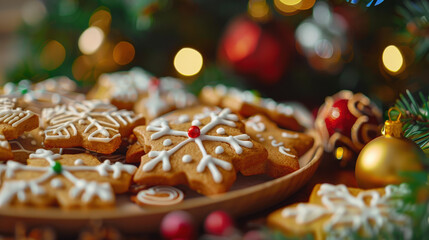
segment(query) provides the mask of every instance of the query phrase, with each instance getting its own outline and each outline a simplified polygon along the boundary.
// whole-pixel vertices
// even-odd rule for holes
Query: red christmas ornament
[[[239,73],[253,77],[265,83],[270,84],[276,83],[284,73],[288,65],[293,44],[293,33],[283,25],[278,25],[273,22],[262,26],[246,17],[239,17],[231,22],[226,31],[220,43],[219,50],[219,58],[228,65],[232,66]]]
[[[348,109],[348,99],[341,99],[334,101],[332,107],[328,111],[328,113],[325,119],[325,123],[329,134],[331,137],[334,133],[338,132],[350,138],[351,134],[352,128],[357,119]]]
[[[321,135],[326,151],[331,152],[336,148],[344,146],[357,153],[370,141],[374,138],[380,135],[380,129],[379,125],[382,123],[381,112],[366,96],[360,93],[354,94],[350,91],[344,90],[330,97],[327,97],[324,104],[319,109],[315,123],[315,126]]]
[[[195,234],[195,230],[193,225],[191,216],[187,212],[181,211],[175,211],[166,215],[163,219],[161,223],[161,232],[162,236],[166,239],[178,239],[185,240],[194,239]]]
[[[227,235],[232,231],[234,226],[231,218],[226,212],[222,211],[215,211],[210,214],[209,214],[205,220],[204,226],[207,233],[214,235],[222,236],[223,235]]]
[[[200,128],[197,126],[191,126],[188,130],[188,136],[191,138],[196,138],[200,136]]]

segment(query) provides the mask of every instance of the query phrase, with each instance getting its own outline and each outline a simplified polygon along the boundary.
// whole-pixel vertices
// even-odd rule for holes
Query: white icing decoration
[[[170,146],[172,143],[171,139],[165,139],[163,142],[163,146]]]
[[[398,197],[402,196],[411,190],[404,183],[399,186],[390,185],[385,188],[385,193],[382,197],[376,190],[362,191],[356,196],[352,196],[345,185],[338,185],[322,184],[317,194],[321,199],[321,205],[301,203],[294,208],[285,208],[282,212],[282,217],[287,218],[294,217],[297,224],[309,224],[326,215],[330,215],[327,219],[323,226],[325,232],[335,239],[346,239],[352,233],[362,231],[366,237],[372,238],[378,236],[382,229],[392,233],[395,228],[402,231],[404,240],[411,238],[411,219],[407,216],[397,211],[398,208],[393,207],[394,204],[403,206],[405,204]]]
[[[260,143],[261,142],[265,141],[265,139],[263,138],[259,138]]]
[[[9,161],[5,164],[0,164],[0,174],[4,172],[4,180],[0,193],[0,206],[8,205],[16,196],[19,202],[25,202],[27,199],[27,192],[37,195],[41,195],[46,194],[46,190],[42,184],[51,179],[51,185],[56,184],[52,182],[59,174],[73,184],[69,191],[69,195],[75,199],[79,197],[84,202],[88,202],[96,196],[102,201],[112,201],[114,197],[113,190],[108,182],[89,181],[84,179],[78,179],[72,172],[87,171],[96,172],[101,176],[108,176],[110,171],[114,179],[119,179],[124,171],[131,175],[136,171],[136,166],[124,164],[118,162],[111,164],[108,160],[96,166],[69,166],[63,165],[61,173],[56,173],[52,168],[57,160],[61,158],[61,154],[55,154],[51,151],[43,149],[39,149],[34,153],[30,155],[30,159],[43,159],[49,163],[49,166],[36,166],[26,165],[13,161]],[[16,171],[44,172],[44,174],[37,178],[28,180],[7,180],[14,177]]]
[[[36,145],[37,144],[36,140],[31,140],[30,144],[31,142],[31,145]]]
[[[256,134],[256,137],[261,138],[262,136],[262,134]]]
[[[287,156],[294,158],[296,158],[296,156],[292,154],[288,153],[289,152],[292,150],[289,148],[284,147],[284,143],[282,142],[278,142],[271,136],[269,136],[270,141],[272,138],[271,145],[274,147],[278,147],[279,152]]]
[[[216,132],[216,133],[220,135],[224,135],[226,133],[224,128],[221,127],[217,129]]]
[[[297,133],[291,134],[286,132],[282,132],[282,137],[287,138],[293,138],[295,139],[299,137],[299,134]]]
[[[6,139],[5,141],[5,136],[1,134],[0,135],[0,147],[8,150],[10,149],[10,145],[8,141]]]
[[[15,105],[17,100],[15,98],[11,99],[7,98],[0,98],[0,123],[4,123],[13,126],[11,127],[16,127],[20,125],[20,124],[34,116],[34,113],[28,110],[25,111],[20,108],[15,108]]]
[[[191,155],[187,155],[187,154],[182,157],[182,162],[187,163],[191,162],[192,160],[192,159]]]
[[[141,115],[135,115],[132,111],[118,110],[112,105],[96,100],[88,100],[81,102],[77,102],[67,105],[58,106],[54,108],[45,108],[42,112],[42,118],[48,123],[45,132],[45,139],[50,139],[54,140],[61,139],[67,139],[78,134],[77,129],[77,124],[85,126],[84,133],[89,134],[88,139],[89,141],[102,142],[109,142],[115,138],[120,137],[119,128],[133,123],[142,117]]]
[[[63,182],[59,179],[57,178],[55,178],[51,180],[50,184],[53,188],[58,189],[62,188],[64,186]]]
[[[184,197],[184,195],[182,191],[176,188],[169,186],[157,186],[144,190],[140,191],[137,195],[136,197],[139,202],[150,205],[164,206],[177,204],[183,201]],[[161,195],[168,195],[166,196],[157,196],[157,194]]]
[[[197,119],[192,121],[192,126],[200,126],[201,124],[201,122]]]
[[[246,121],[246,126],[249,127],[254,128],[252,129],[258,132],[264,132],[266,129],[265,123],[261,122],[261,116],[258,115],[250,118],[249,118],[247,122]]]
[[[146,130],[150,132],[155,132],[151,136],[151,140],[155,140],[167,135],[178,136],[184,137],[184,140],[169,150],[155,151],[150,151],[147,155],[151,158],[153,158],[143,165],[142,169],[146,172],[153,170],[158,163],[162,162],[162,170],[167,171],[171,170],[170,157],[172,155],[185,145],[191,142],[195,142],[202,154],[202,156],[196,169],[197,172],[203,172],[207,167],[210,172],[215,182],[219,184],[222,180],[222,176],[217,167],[218,166],[226,170],[232,170],[232,165],[228,162],[214,157],[207,153],[202,141],[216,141],[228,143],[233,148],[237,154],[241,154],[243,151],[242,146],[248,148],[252,148],[253,144],[248,135],[244,134],[233,136],[215,136],[207,135],[208,132],[219,125],[224,125],[232,127],[236,126],[235,122],[239,120],[237,115],[231,113],[230,109],[223,109],[220,113],[210,112],[209,114],[211,121],[200,129],[200,137],[194,138],[188,137],[187,131],[180,131],[171,129],[168,122],[166,120],[153,122],[147,126]]]
[[[160,92],[157,88],[154,92],[150,91],[148,92],[149,96],[144,104],[148,113],[151,117],[155,117],[166,111],[170,108],[169,104],[160,96]]]
[[[84,164],[83,160],[81,159],[77,159],[74,161],[74,165],[76,166],[80,166]]]
[[[190,121],[190,119],[189,115],[185,114],[181,115],[180,115],[177,121],[179,122],[177,123],[185,123]]]
[[[217,154],[221,154],[225,151],[224,150],[222,146],[217,146],[215,149],[215,153]]]
[[[269,140],[273,140],[275,138],[273,136],[269,136],[268,138]]]

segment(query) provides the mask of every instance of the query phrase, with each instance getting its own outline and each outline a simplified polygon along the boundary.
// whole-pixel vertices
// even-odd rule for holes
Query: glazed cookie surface
[[[256,115],[245,120],[246,132],[251,138],[260,143],[268,150],[268,157],[267,162],[258,166],[254,166],[256,173],[265,173],[272,177],[277,178],[283,176],[299,169],[299,157],[306,153],[313,145],[314,139],[310,136],[306,134],[286,130],[279,128],[276,124],[266,117],[262,115]]]
[[[216,111],[201,112],[199,116],[195,115],[195,109],[176,111],[177,120],[168,121],[162,118],[155,120],[147,126],[141,126],[134,129],[135,134],[147,153],[142,157],[139,169],[134,177],[134,181],[140,184],[155,185],[170,185],[187,184],[193,189],[205,195],[211,195],[226,192],[236,180],[236,170],[245,174],[251,166],[265,161],[267,154],[266,150],[258,143],[252,140],[244,131],[244,124],[240,121],[238,116],[227,109]]]
[[[11,147],[8,140],[16,139],[26,131],[30,131],[38,127],[39,123],[39,119],[38,115],[33,112],[28,110],[24,110],[17,106],[17,98],[0,98],[0,160],[8,160],[13,159],[13,155]]]
[[[42,117],[44,132],[44,143],[46,147],[70,148],[73,147],[83,147],[89,150],[100,153],[107,154],[113,153],[121,144],[122,138],[130,136],[134,127],[145,123],[145,119],[142,116],[131,111],[123,110],[119,110],[113,105],[97,100],[85,100],[87,101],[77,102],[67,105],[63,105],[52,108],[47,108],[43,110]]]
[[[377,239],[381,233],[390,234],[382,236],[393,236],[393,231],[398,231],[405,239],[411,232],[411,220],[408,216],[398,212],[398,206],[393,208],[394,204],[403,204],[402,200],[398,197],[403,196],[410,191],[406,185],[396,186],[390,185],[384,188],[369,190],[364,190],[353,188],[349,188],[344,185],[318,184],[314,187],[308,203],[300,203],[289,206],[271,213],[268,217],[268,225],[285,233],[297,236],[303,236],[312,234],[316,240],[329,239],[348,239],[349,236],[358,236],[368,239]]]
[[[0,206],[17,205],[25,205],[46,206],[57,204],[64,208],[79,207],[101,207],[112,206],[115,201],[115,193],[122,193],[127,191],[131,181],[132,175],[136,170],[135,166],[118,163],[113,164],[109,161],[105,161],[101,163],[93,156],[89,154],[68,154],[60,155],[44,149],[38,149],[35,153],[31,154],[27,165],[22,164],[14,161],[9,161],[5,164],[0,164],[0,171],[2,179],[2,183],[0,191]]]
[[[226,108],[230,108],[233,112],[238,113],[246,117],[252,116],[256,114],[264,114],[266,115],[280,126],[288,129],[297,131],[302,129],[302,127],[296,119],[294,115],[294,110],[291,106],[282,103],[278,103],[272,99],[268,98],[262,98],[253,92],[248,90],[242,90],[232,87],[227,87],[220,84],[215,86],[207,86],[203,88],[199,96],[200,101],[204,104],[218,106]]]

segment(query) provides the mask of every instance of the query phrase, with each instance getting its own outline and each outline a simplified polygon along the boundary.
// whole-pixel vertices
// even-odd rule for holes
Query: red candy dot
[[[217,236],[227,235],[233,231],[233,222],[231,218],[226,212],[222,211],[216,211],[209,214],[205,220],[205,224],[204,224],[206,232],[213,235],[219,235]]]
[[[154,77],[150,80],[150,86],[152,89],[156,89],[158,88],[160,84],[160,80],[158,78]]]
[[[190,216],[187,212],[181,211],[175,211],[166,215],[163,219],[161,223],[161,232],[162,236],[166,239],[176,239],[187,240],[194,239],[195,234],[195,230]]]
[[[191,138],[196,138],[200,136],[200,128],[197,126],[191,126],[188,130],[188,136]]]

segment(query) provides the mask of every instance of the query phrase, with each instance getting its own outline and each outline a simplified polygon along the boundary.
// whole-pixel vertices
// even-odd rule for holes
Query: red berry
[[[226,235],[232,231],[234,226],[233,227],[233,222],[231,218],[226,212],[222,211],[215,211],[208,215],[206,219],[205,220],[205,224],[204,224],[206,232],[210,234],[221,236],[222,235]]]
[[[200,136],[200,128],[197,126],[191,126],[188,130],[188,136],[191,138],[196,138]]]
[[[195,230],[192,221],[191,216],[187,212],[181,211],[175,211],[166,215],[163,219],[160,227],[162,236],[166,239],[177,239],[186,240],[193,239]]]

